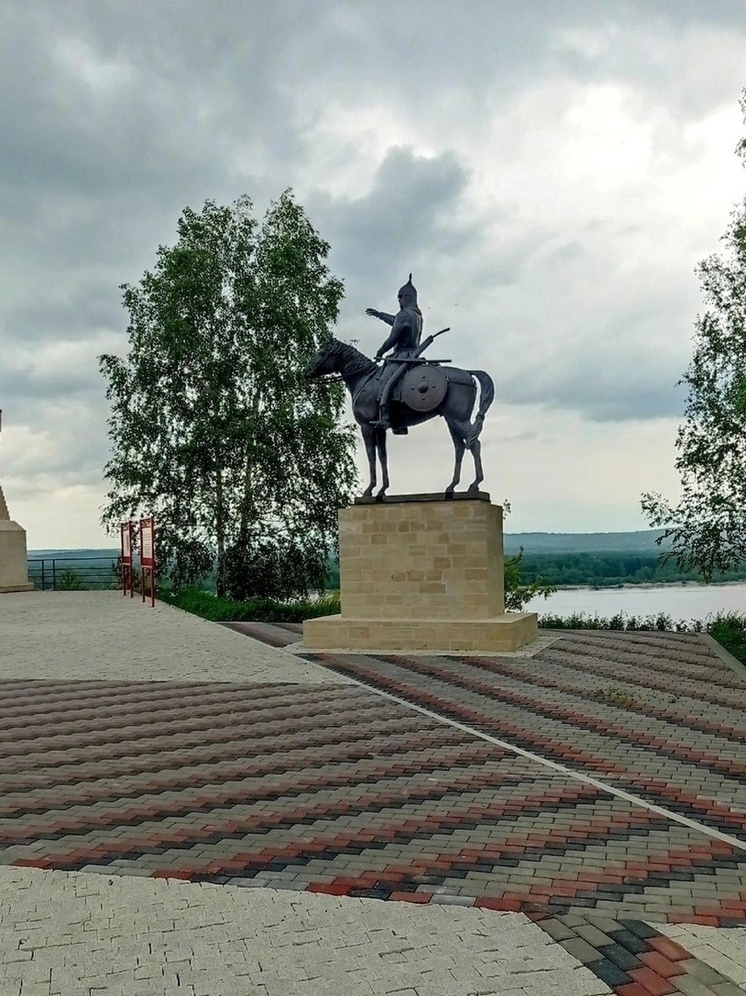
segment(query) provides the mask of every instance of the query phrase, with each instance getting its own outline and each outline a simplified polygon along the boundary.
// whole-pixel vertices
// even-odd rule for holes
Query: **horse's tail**
[[[491,377],[485,372],[480,370],[469,370],[469,374],[479,382],[480,388],[480,405],[472,427],[465,440],[465,444],[467,448],[471,448],[478,438],[482,430],[486,413],[494,399],[494,384]]]

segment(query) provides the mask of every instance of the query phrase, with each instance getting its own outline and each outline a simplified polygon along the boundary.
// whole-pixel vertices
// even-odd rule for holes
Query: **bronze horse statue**
[[[408,427],[420,424],[436,416],[442,416],[446,421],[455,449],[455,462],[452,480],[445,490],[446,496],[452,495],[460,479],[463,456],[467,448],[473,456],[476,476],[467,491],[476,493],[483,478],[480,436],[486,412],[494,400],[494,383],[485,371],[442,366],[435,362],[418,359],[405,361],[409,367],[391,401],[391,425],[395,434],[403,434]],[[353,414],[360,428],[369,464],[370,482],[363,495],[371,496],[376,485],[376,451],[381,468],[382,485],[377,495],[382,498],[389,486],[386,446],[386,429],[371,425],[378,415],[382,367],[350,345],[333,338],[306,364],[305,373],[309,380],[331,374],[339,374],[351,395]],[[475,419],[471,421],[477,395],[476,380],[480,387],[480,403]]]

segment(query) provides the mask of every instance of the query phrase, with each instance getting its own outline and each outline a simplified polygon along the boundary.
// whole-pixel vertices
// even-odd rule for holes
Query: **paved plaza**
[[[507,993],[642,996],[731,996],[746,992],[746,687],[739,666],[707,639],[693,634],[544,633],[534,648],[502,656],[305,653],[296,627],[213,624],[160,604],[154,609],[116,593],[63,592],[0,596],[0,996],[163,996],[260,996],[394,994],[409,996],[470,996]]]

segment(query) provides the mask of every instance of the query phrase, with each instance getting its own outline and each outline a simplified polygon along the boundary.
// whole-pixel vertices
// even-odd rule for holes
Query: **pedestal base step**
[[[538,639],[538,618],[536,613],[507,613],[500,616],[484,619],[447,620],[437,619],[386,619],[352,618],[336,615],[306,620],[303,625],[303,646],[308,649],[403,650],[506,652],[516,650]]]
[[[7,593],[31,591],[35,589],[34,585],[30,583],[22,584],[14,585],[0,585],[0,594]]]

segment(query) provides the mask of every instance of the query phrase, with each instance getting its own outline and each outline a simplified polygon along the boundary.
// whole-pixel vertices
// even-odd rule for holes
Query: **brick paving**
[[[538,925],[562,947],[610,987],[611,991],[619,996],[737,996],[746,992],[737,981],[746,981],[746,949],[741,936],[732,947],[736,957],[730,958],[718,948],[707,944],[691,944],[683,931],[674,938],[667,936],[654,926],[641,920],[623,918],[616,920],[595,915],[573,915],[539,918]],[[718,937],[744,933],[719,930]]]
[[[705,926],[686,924],[660,926],[660,930],[669,938],[693,956],[735,983],[746,987],[746,928],[724,930]]]
[[[694,634],[611,634],[572,633],[530,659],[323,654],[304,655],[346,675],[627,791],[640,798],[746,842],[746,683]],[[624,903],[639,903],[643,911],[710,925],[741,923],[746,912],[746,853],[713,839],[662,849],[653,860],[650,855],[628,853],[621,864],[604,870],[630,880]],[[664,911],[660,893],[663,889],[674,902]]]
[[[633,910],[653,920],[729,923],[746,921],[746,853],[657,814],[391,702],[357,685],[209,684],[19,681],[0,683],[0,862],[33,867],[151,875],[225,884],[252,884],[418,902],[455,901],[502,910],[563,913],[595,909],[622,915]],[[369,662],[358,660],[344,669],[355,677]],[[437,666],[420,659],[417,673]],[[458,673],[471,676],[472,665],[461,664]]]
[[[17,636],[10,665],[0,653],[0,993],[15,996],[174,993],[211,996],[397,992],[417,996],[470,996],[485,992],[724,996],[746,991],[746,846],[746,832],[744,714],[746,683],[703,641],[692,635],[569,633],[544,641],[534,656],[467,657],[297,653],[298,628],[236,624],[237,631],[196,621],[207,680],[195,680],[199,654],[172,653],[161,681],[147,681],[147,650],[136,635],[126,678],[90,654],[68,666],[42,664],[40,680],[23,671]],[[131,917],[126,951],[138,946],[139,976],[131,964],[102,972],[86,963],[77,982],[45,974],[52,954],[24,954],[19,932],[40,929],[39,950],[112,952],[110,899]],[[211,927],[235,960],[224,979],[209,959],[189,908],[209,904],[225,912]],[[369,912],[411,939],[384,972],[373,956],[383,935],[369,930]],[[362,948],[333,981],[327,962],[339,918],[360,919],[341,947]],[[123,609],[122,619],[138,619],[149,633],[194,623],[174,610]],[[377,694],[378,688],[506,742],[502,747]],[[71,900],[62,941],[48,923],[43,888]],[[136,896],[146,895],[162,946],[144,953]],[[589,775],[698,824],[693,826],[582,780]],[[507,747],[511,744],[571,769],[560,772]],[[466,939],[460,962],[447,947],[454,931]],[[220,653],[226,653],[230,681],[218,681]],[[424,929],[439,938],[420,958]],[[293,950],[285,969],[277,935]],[[533,950],[546,952],[546,966],[530,962]],[[254,922],[236,925],[239,908]]]

